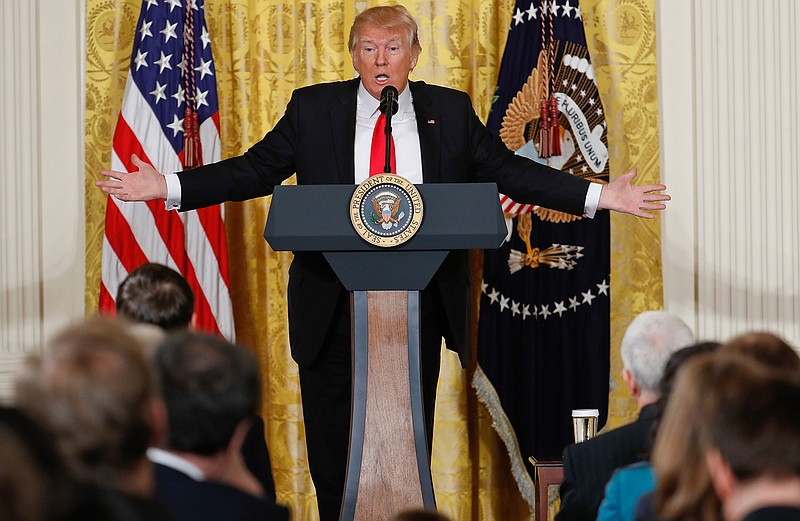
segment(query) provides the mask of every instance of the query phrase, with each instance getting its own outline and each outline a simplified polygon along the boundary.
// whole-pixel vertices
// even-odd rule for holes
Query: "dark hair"
[[[133,270],[119,286],[116,298],[116,308],[117,314],[133,321],[154,324],[166,330],[187,328],[190,324],[194,308],[194,293],[185,278],[178,272],[164,265],[153,263],[146,263]]]
[[[782,477],[800,477],[800,417],[797,413],[797,407],[800,402],[800,381],[798,373],[764,365],[755,365],[746,357],[739,354],[720,352],[720,356],[708,362],[701,372],[715,381],[706,398],[706,416],[709,422],[708,445],[716,447],[727,462],[737,479],[744,480],[766,475]]]
[[[406,510],[400,512],[393,517],[392,521],[449,521],[449,518],[443,514],[434,510],[414,509]]]
[[[727,342],[723,348],[723,352],[741,354],[757,362],[778,368],[793,369],[800,372],[800,358],[795,350],[781,338],[771,333],[763,332],[750,332],[735,337]]]
[[[186,331],[172,334],[161,343],[155,355],[155,364],[161,377],[162,389],[168,412],[169,428],[168,449],[204,455],[214,454],[227,447],[236,428],[245,419],[257,413],[260,397],[260,381],[258,369],[255,359],[251,353],[218,337]]]
[[[659,399],[654,405],[654,419],[651,429],[651,438],[655,439],[659,425],[674,387],[676,376],[680,368],[689,360],[695,356],[716,351],[722,344],[715,341],[706,341],[682,348],[672,354],[667,361],[664,370],[663,376],[659,383]]]
[[[60,488],[67,476],[65,469],[50,439],[44,430],[23,412],[10,407],[0,406],[0,486],[0,521],[31,521],[43,519],[51,511],[54,500],[54,492],[60,492]]]

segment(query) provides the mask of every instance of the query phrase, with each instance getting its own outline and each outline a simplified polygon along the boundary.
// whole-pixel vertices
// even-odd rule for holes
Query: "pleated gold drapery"
[[[638,184],[658,183],[660,178],[658,98],[656,43],[655,0],[581,0],[588,47],[596,73],[599,92],[606,112],[611,177],[628,171],[635,164],[640,172],[634,182]],[[634,420],[638,413],[621,377],[622,364],[619,351],[620,342],[627,326],[639,312],[663,308],[663,295],[659,216],[652,220],[640,219],[625,215],[611,214],[611,368],[612,386],[609,397],[609,418],[606,428],[612,428]]]
[[[354,77],[346,47],[348,30],[356,13],[377,2],[260,0],[206,0],[206,14],[214,52],[218,86],[223,157],[240,154],[267,132],[280,117],[293,89],[310,84]],[[270,198],[225,206],[237,341],[257,353],[263,373],[264,415],[279,501],[292,507],[294,520],[317,519],[313,487],[307,469],[297,369],[288,352],[285,291],[291,254],[272,252],[261,236]],[[625,171],[628,164],[638,164],[648,180],[658,179],[657,113],[655,79],[653,0],[581,0],[588,38],[607,112],[612,174]],[[488,415],[477,403],[454,353],[444,352],[437,406],[432,468],[438,507],[455,520],[529,519],[530,514],[511,477],[506,453],[491,427]],[[100,275],[105,196],[93,186],[99,171],[110,163],[111,140],[122,96],[140,0],[87,0],[86,157],[87,314],[96,311]],[[423,52],[411,77],[469,92],[479,116],[486,119],[514,6],[513,0],[430,0],[404,3],[419,22]],[[621,332],[636,311],[660,304],[660,267],[658,223],[615,217],[612,221],[612,346],[617,346]],[[630,415],[631,404],[612,395],[612,423]],[[633,32],[620,29],[632,8],[637,16],[640,38],[631,40]],[[618,356],[612,347],[612,367],[618,373]],[[624,78],[622,89],[610,85]]]

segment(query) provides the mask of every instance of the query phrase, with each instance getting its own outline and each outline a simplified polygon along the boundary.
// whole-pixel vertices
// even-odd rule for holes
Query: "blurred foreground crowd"
[[[260,410],[261,383],[257,362],[249,351],[222,339],[190,330],[195,298],[180,274],[159,264],[146,264],[131,273],[118,289],[116,318],[96,317],[65,328],[24,364],[15,381],[13,405],[0,407],[0,521],[66,521],[90,519],[117,521],[289,520],[291,511],[277,503]],[[719,521],[800,520],[800,360],[796,351],[779,337],[768,333],[749,333],[724,342],[697,342],[687,325],[666,311],[647,311],[633,320],[622,341],[623,379],[640,410],[637,421],[565,448],[563,458],[564,472],[558,521],[596,520]],[[446,515],[422,511],[402,513],[394,519],[446,521]]]
[[[568,446],[563,453],[564,476],[560,489],[561,503],[557,521],[731,521],[800,520],[800,359],[796,350],[776,335],[758,331],[741,335],[724,342],[696,342],[689,328],[677,317],[665,311],[647,311],[634,318],[622,339],[623,378],[640,411],[637,421],[601,434],[585,442]]]

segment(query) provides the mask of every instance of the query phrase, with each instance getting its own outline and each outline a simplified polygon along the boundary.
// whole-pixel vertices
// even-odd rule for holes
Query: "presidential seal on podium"
[[[399,175],[379,174],[370,177],[356,187],[350,202],[350,216],[352,224],[359,236],[369,243],[381,247],[388,248],[401,245],[411,239],[419,229],[423,218],[424,208],[422,199],[414,184]]]

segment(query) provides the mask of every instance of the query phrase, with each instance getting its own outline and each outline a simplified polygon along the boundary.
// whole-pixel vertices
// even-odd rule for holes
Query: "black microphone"
[[[398,110],[398,91],[393,85],[388,85],[382,89],[380,103],[380,111],[385,115],[386,121],[385,131],[386,141],[386,149],[384,173],[391,173],[391,118]]]
[[[381,91],[380,106],[380,111],[389,119],[398,111],[398,97],[399,95],[397,90],[393,85],[388,85]]]

